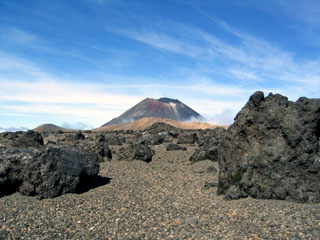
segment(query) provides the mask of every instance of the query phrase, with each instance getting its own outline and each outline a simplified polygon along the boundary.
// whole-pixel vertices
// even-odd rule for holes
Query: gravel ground
[[[167,152],[165,144],[152,147],[157,152],[150,164],[140,161],[126,162],[115,159],[101,164],[100,176],[111,178],[109,183],[81,194],[68,194],[52,199],[37,200],[37,198],[24,196],[17,193],[0,199],[0,239],[320,239],[320,204],[300,204],[291,202],[270,200],[259,200],[250,198],[233,201],[225,201],[222,196],[217,196],[215,185],[218,179],[217,164],[210,161],[203,161],[191,165],[188,160],[196,147],[187,145],[188,151],[173,151]],[[113,147],[116,152],[119,147]]]

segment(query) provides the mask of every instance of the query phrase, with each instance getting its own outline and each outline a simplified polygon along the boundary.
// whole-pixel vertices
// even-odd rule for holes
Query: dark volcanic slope
[[[189,107],[178,100],[167,98],[161,98],[157,100],[155,99],[147,98],[142,101],[131,108],[118,117],[113,119],[107,123],[102,126],[106,126],[114,124],[129,122],[134,121],[143,118],[150,117],[167,118],[172,119],[178,121],[185,121],[192,118],[202,118],[202,116]]]

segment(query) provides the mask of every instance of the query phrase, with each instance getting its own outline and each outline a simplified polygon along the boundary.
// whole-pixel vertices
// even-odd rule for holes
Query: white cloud
[[[24,127],[17,127],[19,128],[14,127],[4,128],[0,127],[0,133],[5,132],[14,132],[21,131],[25,131],[29,130],[28,128]]]
[[[5,101],[17,101],[33,103],[39,103],[48,104],[52,103],[59,104],[97,104],[102,107],[102,106],[117,109],[121,108],[129,103],[141,99],[141,97],[130,96],[123,94],[112,94],[107,92],[101,91],[102,86],[98,84],[80,83],[68,83],[60,81],[48,80],[41,80],[33,82],[13,81],[1,79],[2,89],[0,89],[0,100]]]
[[[85,130],[91,129],[94,127],[91,125],[89,125],[85,123],[78,122],[74,123],[70,122],[65,122],[61,124],[61,127],[68,129],[72,129]]]
[[[234,118],[236,115],[238,111],[237,111],[230,109],[224,109],[223,112],[222,112],[210,117],[207,119],[209,123],[213,124],[224,125],[229,125],[233,123]]]

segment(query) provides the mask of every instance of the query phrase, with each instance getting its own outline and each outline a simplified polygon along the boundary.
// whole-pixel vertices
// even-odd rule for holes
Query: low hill
[[[228,127],[225,125],[213,125],[208,123],[200,122],[183,122],[177,121],[170,119],[165,118],[147,117],[149,118],[144,118],[137,120],[133,122],[126,123],[122,123],[105,126],[94,129],[92,130],[95,131],[102,131],[123,130],[133,130],[137,131],[139,130],[143,130],[158,122],[162,122],[181,129],[212,129],[218,127]]]
[[[73,130],[64,128],[57,126],[53,124],[44,124],[37,127],[38,128],[33,129],[33,131],[38,132],[56,132],[61,131],[66,132],[75,131]]]

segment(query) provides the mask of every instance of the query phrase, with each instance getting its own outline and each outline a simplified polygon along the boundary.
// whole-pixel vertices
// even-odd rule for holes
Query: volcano
[[[102,126],[106,126],[121,123],[131,122],[140,119],[149,117],[166,118],[172,119],[178,121],[186,121],[192,119],[196,119],[201,120],[205,119],[201,115],[189,107],[176,99],[164,98],[157,99],[147,98],[142,101],[131,108],[118,117],[113,119]]]

